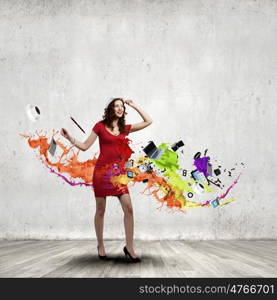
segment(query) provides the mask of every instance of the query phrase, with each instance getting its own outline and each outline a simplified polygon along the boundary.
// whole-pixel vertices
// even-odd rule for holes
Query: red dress
[[[120,183],[116,180],[117,176],[122,174],[126,174],[125,164],[131,155],[133,151],[128,144],[130,140],[126,136],[130,133],[131,124],[126,124],[124,132],[118,135],[114,135],[107,130],[103,122],[99,120],[92,129],[99,137],[100,154],[98,158],[93,172],[93,176],[92,180],[94,192],[95,197],[99,197],[112,196],[120,195],[125,193],[129,194],[128,188],[126,184]]]

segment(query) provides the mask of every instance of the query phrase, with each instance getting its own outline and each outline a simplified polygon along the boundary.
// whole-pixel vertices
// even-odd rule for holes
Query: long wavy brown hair
[[[112,122],[117,118],[115,114],[114,107],[115,101],[120,100],[122,101],[124,110],[122,115],[123,116],[118,119],[118,125],[120,133],[122,133],[125,129],[125,115],[127,115],[126,108],[124,104],[124,100],[121,98],[114,98],[112,102],[104,109],[104,113],[102,122],[109,128],[114,129]]]

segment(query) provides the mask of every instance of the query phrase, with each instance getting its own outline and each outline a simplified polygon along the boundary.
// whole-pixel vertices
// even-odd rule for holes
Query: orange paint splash
[[[79,161],[78,156],[81,150],[77,150],[77,154],[73,151],[74,146],[65,146],[60,140],[55,138],[57,146],[62,152],[57,162],[50,162],[48,150],[50,147],[50,141],[60,132],[53,130],[49,143],[45,132],[45,134],[36,131],[36,136],[22,134],[18,134],[22,137],[28,140],[28,145],[33,149],[37,149],[39,152],[39,159],[54,173],[61,177],[67,182],[73,186],[79,184],[89,185],[93,186],[93,173],[97,160],[95,153],[94,157],[83,162]],[[159,176],[153,171],[144,173],[140,172],[137,166],[126,168],[127,171],[133,172],[133,177],[129,178],[126,174],[119,174],[116,169],[111,168],[111,164],[107,164],[98,172],[103,172],[103,176],[108,170],[115,176],[112,175],[111,180],[112,184],[120,190],[124,190],[126,184],[140,182],[146,182],[146,188],[140,193],[152,196],[162,205],[157,209],[161,209],[164,205],[171,210],[176,209],[181,212],[185,212],[186,209],[205,207],[210,207],[210,201],[202,203],[191,201],[183,195],[183,190],[173,185],[163,177]],[[123,167],[125,163],[129,158],[133,152],[128,145],[130,140],[126,138],[117,145],[118,151],[121,155],[121,160],[118,161],[119,167]],[[79,178],[81,182],[80,183],[76,183],[67,179],[65,176],[61,175],[66,173],[72,178]],[[136,160],[136,165],[149,161],[149,158],[141,157]],[[222,206],[227,204],[235,200],[234,197],[220,204]]]
[[[62,143],[59,139],[55,139],[57,146],[62,149],[62,153],[59,158],[57,162],[54,163],[49,160],[48,151],[50,144],[46,136],[36,131],[38,137],[34,139],[31,135],[21,134],[19,135],[27,139],[30,147],[34,149],[38,149],[40,156],[41,161],[45,164],[51,167],[57,168],[58,172],[63,173],[67,173],[72,178],[80,178],[86,183],[92,183],[92,176],[93,172],[97,159],[94,154],[94,158],[83,162],[78,161],[79,150],[75,153],[72,146],[67,146]],[[60,131],[53,131],[52,137],[50,139],[56,135]]]

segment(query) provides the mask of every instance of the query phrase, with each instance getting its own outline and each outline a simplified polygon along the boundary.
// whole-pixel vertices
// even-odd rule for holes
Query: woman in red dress
[[[136,254],[134,250],[133,243],[134,221],[132,204],[127,185],[119,183],[113,183],[110,179],[121,174],[126,174],[125,166],[126,162],[133,152],[128,144],[128,140],[126,137],[129,133],[140,130],[148,126],[152,123],[152,118],[140,108],[131,100],[124,100],[121,98],[111,98],[108,102],[105,109],[103,120],[96,122],[93,127],[90,135],[84,143],[77,141],[64,129],[61,130],[62,135],[78,148],[84,151],[90,148],[98,136],[100,148],[100,154],[97,160],[93,173],[93,186],[96,203],[96,211],[94,219],[95,229],[98,242],[98,254],[100,259],[106,259],[105,249],[103,239],[104,216],[106,205],[106,196],[117,196],[120,202],[124,213],[124,223],[126,238],[126,245],[123,249],[126,257],[128,256],[132,262],[139,262],[140,258]],[[134,108],[142,117],[143,121],[136,124],[125,124],[125,104]]]

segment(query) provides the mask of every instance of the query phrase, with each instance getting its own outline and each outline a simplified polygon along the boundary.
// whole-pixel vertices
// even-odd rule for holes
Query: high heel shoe
[[[124,251],[126,260],[127,260],[129,256],[130,261],[134,263],[141,262],[141,259],[137,257],[136,258],[132,257],[130,253],[128,251],[126,246],[124,246],[123,251]]]
[[[99,254],[99,246],[97,246],[98,255],[99,259],[103,260],[107,260],[107,256],[105,255],[103,256]]]

